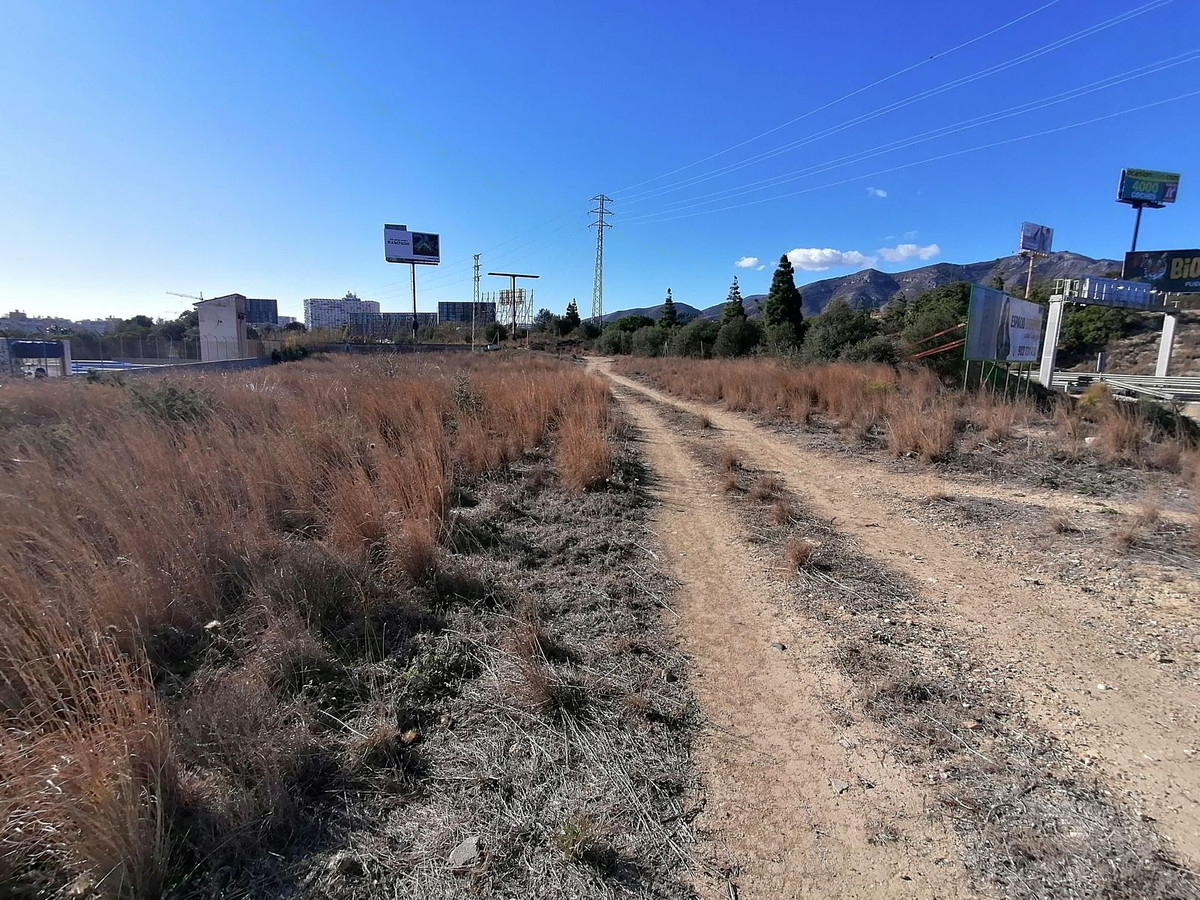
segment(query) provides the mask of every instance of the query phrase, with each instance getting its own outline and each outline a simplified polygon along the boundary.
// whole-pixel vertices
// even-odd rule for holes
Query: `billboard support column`
[[[1177,316],[1173,314],[1165,314],[1163,320],[1163,324],[1155,372],[1155,377],[1167,377],[1172,359],[1175,330],[1177,322]]]
[[[416,280],[415,271],[416,273],[416,264],[410,262],[413,305],[413,315],[412,326],[413,342],[415,345],[418,341],[417,295]]]
[[[1056,361],[1057,345],[1059,339],[1065,303],[1063,297],[1057,296],[1050,300],[1038,379],[1043,386],[1049,389],[1052,385],[1052,378]]]
[[[1025,299],[1029,300],[1031,296],[1032,288],[1035,254],[1031,252],[1028,254],[1029,258],[1029,263],[1025,293]]]
[[[1140,228],[1140,224],[1144,203],[1137,202],[1133,204],[1136,211],[1135,224],[1134,228],[1131,248],[1131,252],[1135,252]]]

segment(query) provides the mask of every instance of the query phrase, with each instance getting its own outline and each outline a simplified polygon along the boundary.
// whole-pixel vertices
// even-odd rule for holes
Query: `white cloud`
[[[868,186],[866,189],[868,195],[879,198],[885,198],[889,195],[886,190]]]
[[[766,269],[766,265],[765,264],[761,264],[756,267],[756,271],[762,271]]]
[[[759,264],[759,258],[751,256],[744,256],[734,262],[735,267],[746,269],[757,267]]]
[[[920,246],[914,243],[903,243],[890,248],[881,248],[876,252],[885,260],[889,262],[901,262],[913,259],[925,261],[941,254],[940,248],[935,242],[925,246]]]
[[[919,236],[919,231],[911,230],[906,232],[902,235],[904,239],[911,241]]]
[[[844,251],[826,248],[796,248],[785,254],[795,268],[807,271],[823,271],[833,267],[852,267],[859,268],[873,264],[874,258],[863,254],[858,251]]]

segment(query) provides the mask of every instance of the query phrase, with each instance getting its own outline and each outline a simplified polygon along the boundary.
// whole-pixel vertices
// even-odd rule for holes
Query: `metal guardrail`
[[[1165,377],[1100,373],[1071,372],[1058,370],[1053,375],[1051,387],[1062,389],[1077,388],[1082,389],[1091,384],[1102,383],[1115,390],[1134,396],[1142,396],[1169,402],[1200,402],[1200,376],[1169,376]]]

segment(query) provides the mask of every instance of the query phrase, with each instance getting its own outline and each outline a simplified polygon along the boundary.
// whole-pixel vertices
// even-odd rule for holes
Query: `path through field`
[[[954,834],[923,813],[931,797],[887,756],[888,738],[858,721],[848,728],[829,714],[849,688],[830,661],[824,628],[785,600],[775,563],[740,537],[745,529],[725,506],[711,470],[702,470],[657,404],[706,415],[749,465],[778,475],[790,491],[857,541],[863,551],[912,578],[949,630],[962,636],[979,657],[1002,663],[1034,722],[1094,762],[1120,799],[1158,827],[1175,853],[1193,869],[1200,860],[1200,765],[1196,760],[1200,699],[1195,683],[1174,679],[1154,660],[1116,656],[1097,638],[1118,624],[1088,596],[1068,585],[1031,579],[1019,561],[991,557],[981,550],[982,534],[947,535],[905,515],[896,498],[912,499],[943,489],[1019,501],[1027,492],[994,485],[950,485],[936,474],[901,474],[868,460],[817,453],[719,407],[682,401],[612,372],[607,359],[588,362],[611,379],[615,393],[647,439],[646,456],[661,484],[660,528],[673,570],[684,584],[676,600],[683,649],[694,661],[695,691],[714,728],[700,758],[710,793],[700,825],[742,870],[735,879],[742,898],[793,896],[970,896]],[[903,842],[880,840],[875,832],[889,822],[899,822]],[[1047,506],[1063,505],[1062,498],[1038,497]]]

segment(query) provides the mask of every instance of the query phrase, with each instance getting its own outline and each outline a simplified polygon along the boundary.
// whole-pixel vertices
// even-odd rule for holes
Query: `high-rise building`
[[[474,320],[477,325],[482,325],[496,321],[496,304],[492,302],[448,301],[438,301],[438,320],[442,323],[468,324],[472,322],[472,311],[474,311]]]
[[[324,328],[341,328],[349,325],[350,315],[368,313],[380,314],[380,305],[378,301],[362,300],[352,293],[348,293],[342,299],[311,298],[303,300],[305,323],[310,330]]]

